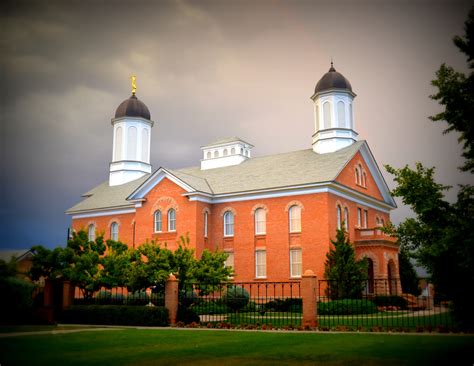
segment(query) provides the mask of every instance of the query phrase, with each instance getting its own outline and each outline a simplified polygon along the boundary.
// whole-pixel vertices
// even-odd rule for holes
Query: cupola
[[[203,154],[203,158],[201,161],[201,170],[219,168],[228,166],[237,165],[245,161],[251,157],[250,151],[254,146],[237,137],[231,137],[215,141],[207,145],[201,147]]]
[[[136,97],[136,86],[135,82],[136,78],[132,75],[132,95],[121,103],[116,110],[115,116],[111,121],[113,128],[113,151],[112,162],[110,163],[109,186],[120,185],[132,181],[141,177],[145,174],[151,173],[150,156],[151,134],[151,129],[154,123],[151,119],[150,111],[145,104]]]
[[[332,61],[331,66],[328,72],[320,79],[316,85],[314,94],[311,98],[314,104],[314,126],[315,130],[312,143],[314,152],[322,154],[337,151],[357,141],[357,135],[355,128],[353,114],[353,101],[356,96],[349,81],[340,73],[336,71]]]

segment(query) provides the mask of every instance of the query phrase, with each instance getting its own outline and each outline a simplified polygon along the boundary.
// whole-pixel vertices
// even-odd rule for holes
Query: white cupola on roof
[[[136,97],[136,92],[135,77],[132,77],[132,95],[120,104],[115,113],[115,117],[111,121],[113,128],[113,152],[112,161],[110,164],[109,185],[114,186],[123,184],[139,178],[146,174],[151,173],[150,155],[151,133],[151,129],[154,123],[151,119],[150,113],[146,105]]]
[[[218,168],[229,166],[237,165],[250,158],[250,151],[254,146],[237,137],[231,137],[229,138],[221,139],[200,148],[203,152],[203,158],[201,161],[201,170],[204,170]]]
[[[314,152],[322,154],[333,152],[350,145],[356,141],[358,135],[355,131],[353,112],[353,100],[356,96],[349,82],[341,73],[337,72],[331,61],[331,66],[328,72],[320,79],[315,88],[315,92],[311,98],[314,103],[315,129],[312,143]]]

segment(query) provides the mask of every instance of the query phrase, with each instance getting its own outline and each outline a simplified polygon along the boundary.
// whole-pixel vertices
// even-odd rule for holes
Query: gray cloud
[[[77,201],[82,193],[107,178],[112,138],[110,119],[119,103],[130,95],[128,76],[134,72],[138,77],[138,95],[148,106],[156,123],[152,133],[152,162],[155,168],[162,166],[174,168],[199,164],[201,145],[220,137],[238,135],[255,144],[254,156],[306,148],[310,147],[313,124],[310,97],[316,82],[328,69],[330,56],[334,58],[336,68],[350,80],[356,93],[355,118],[360,137],[367,140],[380,165],[388,163],[397,166],[420,161],[429,166],[436,166],[439,180],[446,184],[464,183],[473,178],[458,173],[460,149],[454,135],[442,135],[443,126],[432,123],[426,118],[439,110],[439,106],[427,97],[434,91],[429,84],[440,64],[446,62],[462,70],[466,62],[451,42],[452,37],[462,32],[471,1],[319,1],[244,1],[234,2],[212,1],[129,1],[119,2],[75,1],[61,2],[19,1],[3,3],[0,21],[5,27],[0,43],[2,54],[0,61],[3,82],[1,117],[2,172],[1,247],[27,247],[37,243],[52,246],[63,243],[69,220],[62,212]],[[411,213],[401,206],[391,215],[396,222]]]

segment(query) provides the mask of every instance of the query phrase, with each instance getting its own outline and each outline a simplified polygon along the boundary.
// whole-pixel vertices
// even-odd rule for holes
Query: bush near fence
[[[377,307],[396,307],[400,309],[406,309],[408,305],[408,300],[400,296],[393,295],[389,295],[383,296],[379,295],[374,298],[373,301]]]
[[[169,316],[168,311],[165,307],[151,306],[137,306],[115,305],[74,305],[63,311],[60,318],[62,322],[66,323],[79,324],[114,325],[130,325],[153,326],[169,326]]]
[[[365,300],[349,299],[342,300],[337,300],[326,302],[318,302],[318,315],[345,315],[368,314],[372,314],[377,313],[377,307],[373,302]]]

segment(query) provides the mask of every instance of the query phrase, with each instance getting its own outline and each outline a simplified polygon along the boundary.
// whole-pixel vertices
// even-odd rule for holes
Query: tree
[[[356,260],[354,248],[348,240],[344,227],[340,230],[337,230],[336,240],[330,240],[333,246],[326,255],[325,270],[324,276],[328,283],[327,293],[330,298],[334,300],[339,299],[356,299],[361,297],[367,278],[368,267],[365,259],[360,260]]]
[[[102,267],[101,276],[101,281],[104,286],[108,288],[121,287],[127,286],[127,279],[130,272],[132,251],[126,244],[119,241],[107,240],[106,242],[107,250],[107,254],[101,258],[100,263]]]
[[[420,294],[419,279],[414,267],[411,261],[408,253],[406,249],[402,247],[398,255],[399,270],[402,292],[412,294],[416,296]]]
[[[460,186],[456,202],[451,204],[444,199],[444,194],[450,187],[434,182],[434,168],[426,168],[418,162],[414,170],[406,166],[399,170],[386,165],[387,171],[392,174],[397,185],[392,194],[397,197],[401,197],[403,202],[413,210],[415,217],[406,220],[394,229],[402,247],[429,271],[437,293],[443,294],[452,300],[454,313],[461,327],[474,329],[474,315],[472,308],[474,297],[470,287],[474,280],[474,233],[471,226],[474,221],[474,187],[469,185]],[[430,98],[438,101],[444,107],[444,111],[430,118],[434,121],[447,121],[448,127],[444,133],[455,131],[460,133],[459,142],[463,144],[463,155],[465,162],[460,169],[471,175],[474,171],[474,74],[474,9],[473,7],[465,24],[465,37],[454,37],[454,44],[467,56],[468,66],[471,71],[467,77],[443,63],[436,74],[437,78],[432,83],[439,91]]]

